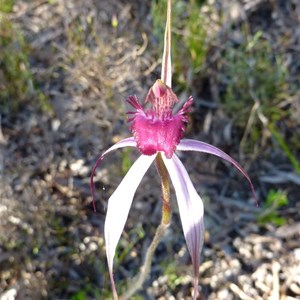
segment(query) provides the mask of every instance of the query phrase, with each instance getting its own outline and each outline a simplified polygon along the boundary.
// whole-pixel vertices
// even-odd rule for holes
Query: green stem
[[[171,219],[170,195],[170,182],[169,175],[162,158],[160,153],[158,153],[156,157],[156,165],[158,173],[161,179],[162,197],[163,204],[162,207],[162,223],[165,224],[169,224]]]
[[[269,129],[277,141],[279,145],[283,150],[286,154],[291,163],[298,174],[300,174],[300,165],[297,159],[293,154],[288,146],[281,135],[280,134],[275,127],[273,123],[272,123],[268,125]]]

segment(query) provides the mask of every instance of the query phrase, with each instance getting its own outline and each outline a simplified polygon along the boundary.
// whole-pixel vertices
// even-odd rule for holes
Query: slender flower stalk
[[[129,289],[121,296],[121,300],[129,300],[142,286],[144,282],[149,274],[153,255],[161,239],[169,225],[162,222],[157,228],[153,239],[146,253],[144,265],[142,266],[140,274],[135,278],[134,279],[130,285]]]
[[[171,37],[172,17],[172,1],[168,0],[167,11],[167,17],[165,30],[164,43],[164,48],[162,62],[161,78],[164,83],[168,86],[171,87],[172,83],[172,78],[171,57]]]
[[[165,166],[160,153],[156,156],[156,165],[158,173],[159,174],[161,179],[162,197],[163,204],[162,205],[162,219],[161,223],[167,226],[170,222],[171,217],[170,196],[170,182],[168,172]]]
[[[174,114],[172,110],[174,105],[179,100],[171,88],[172,75],[171,64],[171,13],[172,1],[168,0],[167,17],[164,44],[161,79],[158,79],[150,89],[144,101],[151,105],[150,109],[145,110],[136,96],[130,96],[125,100],[133,107],[127,114],[133,136],[122,140],[107,149],[97,160],[92,170],[90,181],[94,206],[95,200],[95,191],[93,178],[96,170],[106,155],[115,150],[125,147],[136,147],[141,154],[129,170],[117,188],[108,200],[108,204],[104,230],[108,265],[114,300],[118,300],[118,296],[113,275],[113,262],[117,245],[123,231],[136,190],[142,179],[150,166],[155,160],[162,187],[162,221],[151,244],[146,256],[146,260],[136,286],[128,291],[127,297],[141,287],[149,272],[152,256],[165,229],[171,221],[170,196],[170,179],[174,187],[184,235],[189,253],[192,261],[194,278],[194,292],[193,299],[196,300],[198,296],[198,286],[200,255],[204,240],[203,202],[195,189],[185,168],[176,154],[176,151],[193,151],[211,154],[221,158],[229,162],[243,174],[248,181],[254,197],[256,199],[254,188],[250,178],[245,170],[230,156],[214,146],[200,141],[182,138],[189,120],[187,115],[194,99],[190,96],[180,110]]]

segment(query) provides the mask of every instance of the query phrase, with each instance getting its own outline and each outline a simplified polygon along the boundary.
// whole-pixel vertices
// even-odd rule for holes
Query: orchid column
[[[254,188],[250,178],[245,170],[232,158],[221,150],[209,144],[200,141],[183,138],[188,118],[187,114],[190,110],[193,100],[192,96],[188,98],[180,110],[174,115],[172,108],[179,100],[171,88],[172,75],[171,74],[171,0],[168,0],[167,15],[161,78],[157,80],[146,95],[145,102],[149,104],[152,108],[145,110],[136,96],[129,96],[126,100],[132,107],[132,111],[127,112],[130,126],[133,136],[122,140],[107,149],[97,160],[92,170],[91,179],[91,190],[94,204],[95,198],[95,192],[93,178],[97,168],[101,163],[105,156],[112,151],[125,147],[136,147],[141,155],[132,166],[108,201],[104,230],[107,259],[114,300],[119,299],[113,275],[113,262],[117,246],[126,222],[135,192],[143,177],[154,160],[161,180],[162,192],[162,221],[146,254],[145,263],[141,270],[141,274],[122,299],[128,299],[141,287],[149,272],[153,254],[171,219],[170,202],[170,179],[173,184],[177,200],[182,227],[188,250],[192,260],[194,280],[193,284],[194,290],[193,299],[196,300],[198,296],[198,285],[200,257],[204,239],[203,203],[194,186],[185,168],[176,154],[176,151],[193,151],[212,154],[229,162],[245,176],[251,188],[254,198],[256,198]]]

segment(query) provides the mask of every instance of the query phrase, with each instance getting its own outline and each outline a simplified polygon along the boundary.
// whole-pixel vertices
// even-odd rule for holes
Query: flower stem
[[[141,269],[141,273],[138,275],[136,279],[134,279],[132,284],[128,291],[123,295],[122,295],[120,299],[122,300],[126,300],[130,299],[132,295],[142,288],[142,286],[144,282],[147,278],[149,274],[151,266],[152,259],[155,251],[161,239],[165,232],[168,227],[168,224],[161,223],[157,228],[156,231],[155,235],[146,253],[145,261],[144,264]]]
[[[162,197],[163,204],[162,207],[162,223],[165,224],[169,224],[171,219],[170,195],[170,182],[169,175],[162,158],[160,153],[158,153],[156,157],[156,167],[161,179]]]

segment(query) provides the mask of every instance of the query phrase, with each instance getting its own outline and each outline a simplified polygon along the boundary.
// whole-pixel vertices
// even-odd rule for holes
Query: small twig
[[[234,293],[236,295],[240,298],[238,299],[247,300],[252,300],[252,297],[250,297],[237,285],[233,283],[230,283],[229,288],[230,286],[230,288]]]
[[[124,55],[123,57],[116,61],[114,65],[117,66],[118,66],[124,63],[127,59],[132,58],[132,59],[136,59],[137,57],[142,55],[146,49],[148,44],[148,39],[146,34],[144,33],[142,34],[143,42],[142,46],[138,48],[134,48],[130,53]]]
[[[280,291],[279,274],[280,268],[281,268],[279,263],[275,261],[274,260],[272,264],[273,282],[273,287],[271,297],[271,299],[278,300],[280,299]]]
[[[251,110],[250,115],[248,120],[247,125],[240,143],[240,149],[242,149],[247,138],[251,130],[253,124],[255,120],[255,116],[258,109],[260,105],[259,101],[255,101],[255,102]]]
[[[1,145],[6,145],[7,143],[7,142],[2,132],[2,117],[0,113],[0,145],[3,144]]]

